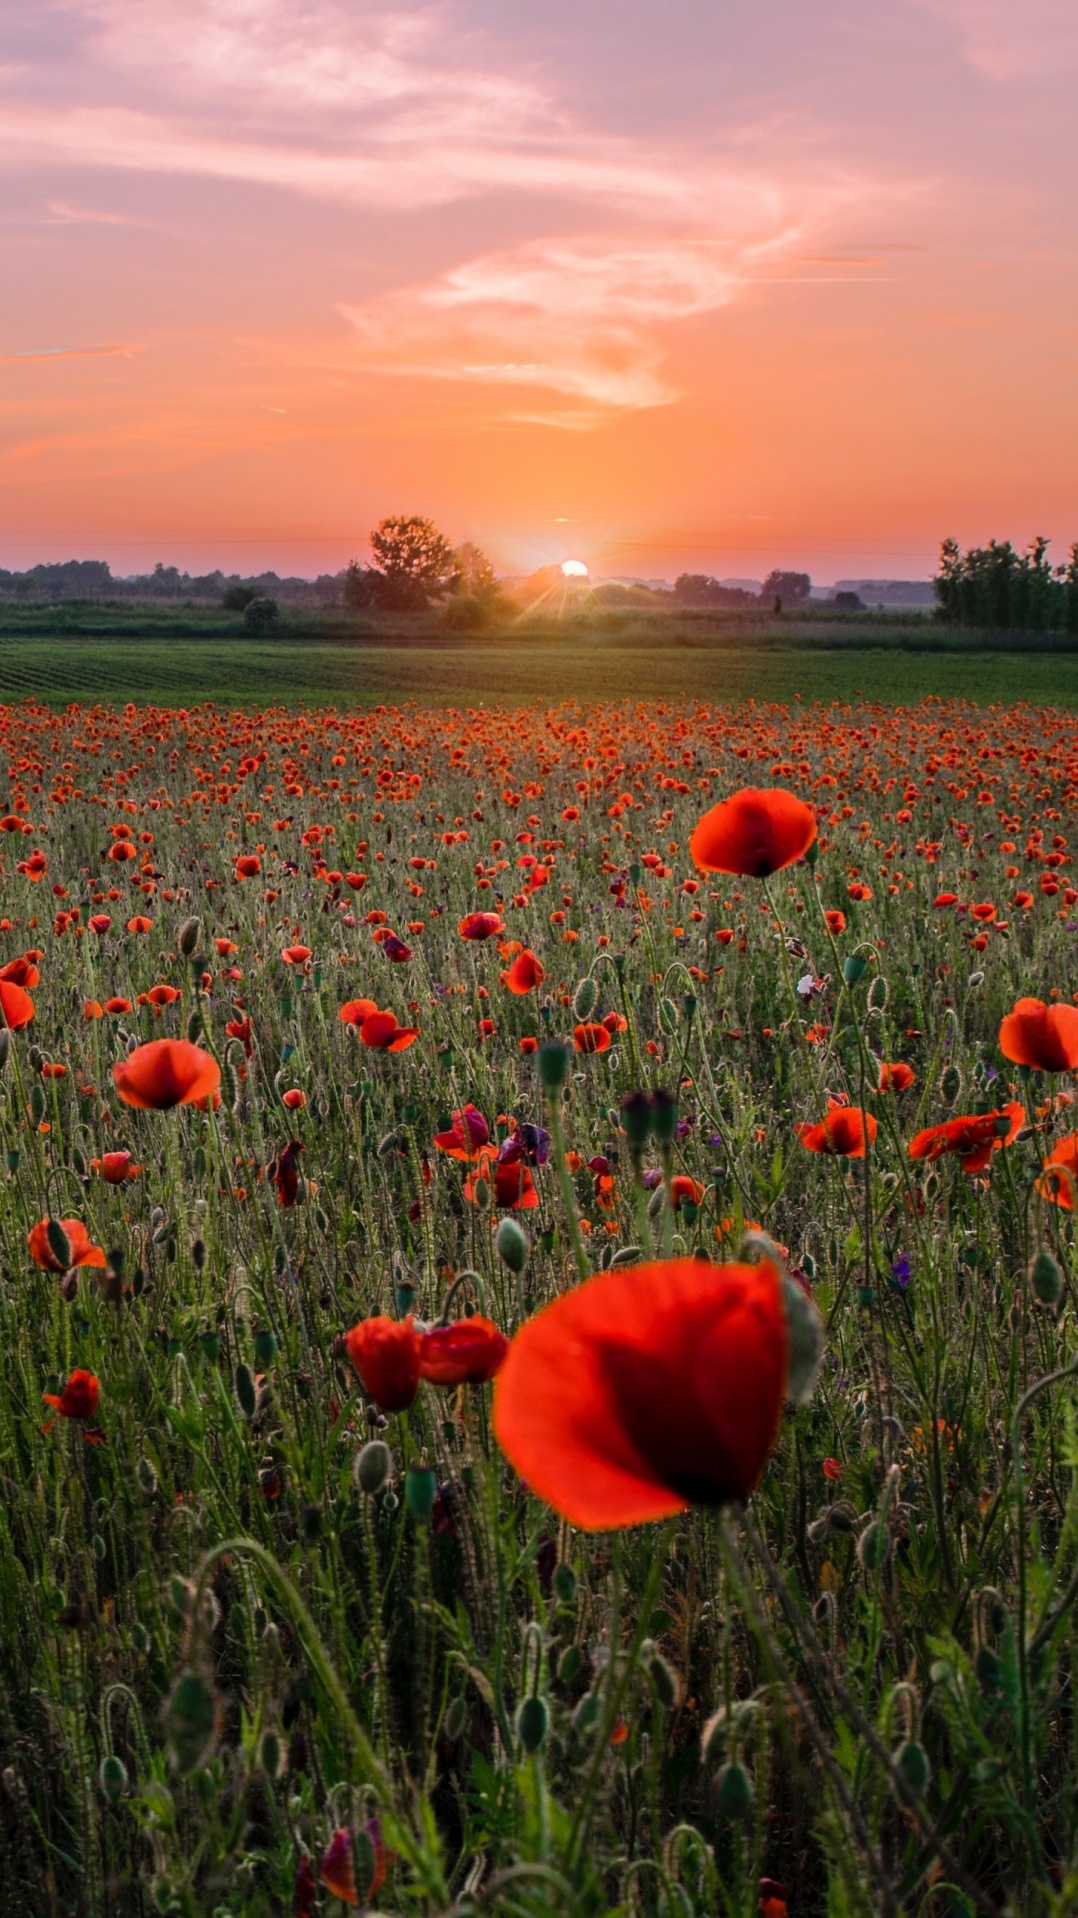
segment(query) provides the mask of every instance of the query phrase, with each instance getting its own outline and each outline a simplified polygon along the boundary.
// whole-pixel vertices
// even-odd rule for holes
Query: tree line
[[[997,541],[962,552],[956,539],[942,542],[939,570],[934,580],[937,618],[950,625],[997,631],[1078,635],[1078,541],[1071,546],[1068,563],[1053,566],[1047,559],[1048,539],[1039,536],[1021,553],[1008,541]]]

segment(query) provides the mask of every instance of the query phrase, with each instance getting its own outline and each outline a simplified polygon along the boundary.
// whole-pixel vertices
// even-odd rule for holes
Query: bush
[[[223,608],[230,611],[244,612],[259,596],[255,588],[238,583],[228,586],[222,595],[221,602]]]
[[[246,630],[253,633],[264,633],[272,629],[280,618],[278,603],[270,597],[256,596],[249,601],[244,610],[243,620]]]

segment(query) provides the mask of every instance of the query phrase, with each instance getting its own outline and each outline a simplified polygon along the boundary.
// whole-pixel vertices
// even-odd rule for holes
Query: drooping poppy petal
[[[503,1364],[510,1342],[489,1319],[477,1315],[442,1326],[435,1326],[421,1336],[420,1368],[422,1377],[434,1384],[450,1386],[466,1383],[482,1383],[492,1379]]]
[[[1059,1141],[1044,1162],[1042,1172],[1036,1183],[1036,1189],[1040,1196],[1066,1210],[1078,1210],[1078,1133],[1071,1133]]]
[[[92,1419],[97,1411],[100,1394],[99,1379],[91,1372],[82,1368],[76,1368],[71,1373],[60,1394],[47,1393],[42,1395],[45,1402],[54,1407],[62,1418],[84,1420]]]
[[[575,1026],[573,1034],[573,1045],[576,1052],[587,1054],[595,1054],[604,1052],[610,1047],[612,1040],[611,1032],[605,1024],[594,1022],[582,1022]]]
[[[1016,1100],[1002,1108],[983,1114],[961,1115],[939,1125],[922,1130],[910,1142],[908,1150],[913,1160],[927,1159],[931,1164],[947,1153],[957,1154],[964,1171],[979,1172],[987,1166],[994,1150],[1011,1144],[1027,1120],[1024,1109]]]
[[[210,1054],[186,1040],[160,1039],[139,1047],[113,1068],[113,1077],[119,1097],[128,1105],[145,1110],[165,1110],[184,1104],[200,1103],[219,1093],[220,1069]]]
[[[510,992],[518,996],[523,996],[535,989],[542,983],[544,976],[544,968],[531,950],[526,948],[516,956],[510,965],[505,976],[505,984]]]
[[[366,998],[358,998],[347,1002],[339,1008],[338,1017],[341,1022],[360,1028],[366,1018],[378,1011],[377,1001]]]
[[[407,1409],[415,1400],[420,1380],[420,1340],[411,1315],[399,1322],[378,1314],[360,1322],[345,1335],[344,1343],[350,1359],[367,1393],[383,1411],[395,1412]]]
[[[33,1021],[35,1011],[33,1002],[28,992],[21,986],[9,980],[0,980],[0,1025],[16,1031]]]
[[[494,1430],[502,1449],[533,1491],[573,1524],[592,1531],[634,1525],[682,1511],[692,1503],[742,1502],[756,1485],[779,1428],[787,1377],[789,1337],[780,1276],[772,1263],[717,1265],[694,1259],[673,1259],[601,1274],[556,1299],[520,1328],[495,1385]]]
[[[1034,998],[1019,998],[1011,1013],[1003,1018],[999,1032],[999,1047],[1005,1058],[1022,1066],[1049,1073],[1071,1071],[1078,1067],[1078,1006],[1064,1003],[1049,1004]]]
[[[912,1068],[904,1062],[887,1063],[882,1061],[880,1065],[879,1090],[883,1092],[889,1091],[900,1092],[906,1090],[915,1082],[915,1074]]]
[[[853,1158],[864,1158],[867,1144],[875,1143],[879,1125],[874,1116],[859,1109],[833,1102],[823,1120],[816,1123],[798,1125],[795,1129],[803,1146],[813,1152]]]
[[[76,1219],[65,1219],[58,1222],[67,1241],[69,1256],[67,1266],[54,1251],[49,1239],[49,1218],[37,1222],[28,1235],[28,1248],[33,1259],[43,1270],[59,1273],[80,1266],[103,1268],[108,1264],[104,1250],[92,1242],[84,1224]]]
[[[505,928],[501,914],[491,911],[474,911],[465,915],[458,924],[458,932],[460,937],[467,941],[474,942],[484,941],[503,932]]]
[[[745,788],[709,810],[699,821],[690,838],[689,851],[698,869],[751,877],[765,877],[788,866],[804,855],[817,838],[816,813],[795,795],[781,788],[760,789]]]

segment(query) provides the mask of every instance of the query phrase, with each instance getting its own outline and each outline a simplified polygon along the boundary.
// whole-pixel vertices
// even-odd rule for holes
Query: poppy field
[[[755,1918],[1064,1914],[1078,1908],[1078,1337],[1075,1333],[1078,1021],[1078,718],[1057,709],[928,700],[917,706],[570,704],[547,709],[15,706],[1,709],[9,784],[0,804],[0,1912],[265,1917],[361,1911]]]

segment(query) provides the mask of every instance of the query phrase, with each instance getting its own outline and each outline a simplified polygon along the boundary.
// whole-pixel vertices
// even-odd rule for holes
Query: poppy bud
[[[789,1351],[787,1385],[787,1399],[793,1406],[804,1406],[811,1399],[817,1383],[824,1356],[824,1326],[818,1309],[800,1285],[787,1275],[782,1286],[789,1336]]]
[[[556,1567],[553,1578],[553,1589],[558,1602],[568,1605],[576,1600],[576,1576],[571,1566],[562,1562]]]
[[[647,1094],[642,1091],[634,1091],[627,1095],[621,1106],[621,1121],[632,1151],[636,1154],[642,1153],[650,1135],[652,1116],[651,1104]]]
[[[659,1651],[653,1651],[647,1663],[648,1673],[657,1702],[665,1710],[675,1710],[679,1701],[681,1688],[677,1673]]]
[[[545,1700],[537,1696],[525,1698],[518,1709],[516,1717],[516,1729],[523,1751],[530,1756],[539,1751],[545,1741],[549,1725],[549,1714]]]
[[[599,992],[597,982],[590,976],[586,976],[578,982],[573,1001],[573,1012],[575,1020],[585,1022],[589,1020],[598,1002]]]
[[[260,1368],[264,1370],[273,1360],[277,1351],[277,1343],[274,1333],[268,1329],[260,1329],[254,1333],[252,1342],[255,1359]]]
[[[382,1440],[371,1440],[359,1450],[354,1459],[352,1469],[354,1481],[360,1491],[369,1497],[375,1496],[387,1482],[392,1468],[392,1455],[388,1446]]]
[[[253,1376],[247,1365],[241,1362],[235,1367],[234,1382],[237,1400],[245,1418],[252,1419],[257,1408],[257,1393]]]
[[[998,1655],[988,1645],[982,1645],[977,1651],[974,1662],[975,1675],[983,1690],[994,1693],[1000,1689],[1002,1681],[1002,1663]]]
[[[45,1114],[46,1102],[44,1091],[40,1084],[36,1083],[31,1088],[29,1104],[31,1116],[35,1125],[40,1124]]]
[[[593,1732],[599,1716],[599,1702],[594,1693],[588,1692],[580,1699],[572,1715],[572,1727],[574,1735],[581,1739],[587,1738]]]
[[[660,1026],[666,1034],[671,1035],[677,1030],[678,1022],[678,1013],[675,1004],[667,996],[659,1000],[658,1013]]]
[[[209,1758],[214,1745],[215,1715],[213,1695],[204,1679],[196,1673],[189,1673],[177,1680],[163,1713],[166,1737],[173,1766],[181,1777],[187,1777]]]
[[[123,1798],[128,1786],[128,1776],[126,1768],[120,1758],[114,1754],[109,1754],[103,1760],[99,1769],[98,1778],[100,1790],[110,1806],[115,1806]]]
[[[201,920],[195,916],[187,919],[181,926],[177,938],[177,944],[180,952],[184,957],[189,958],[194,954],[201,935]]]
[[[867,1001],[870,1008],[881,1011],[886,1008],[889,996],[889,987],[887,979],[883,975],[878,973],[871,982],[867,995]]]
[[[0,1028],[0,1071],[7,1065],[10,1049],[10,1029],[5,1026]]]
[[[485,1177],[476,1177],[473,1190],[474,1202],[479,1210],[485,1210],[489,1209],[491,1194],[490,1184]]]
[[[69,1238],[60,1221],[50,1218],[47,1223],[46,1236],[49,1250],[56,1261],[59,1268],[65,1271],[72,1265],[72,1252]]]
[[[494,1236],[495,1249],[509,1271],[519,1275],[524,1269],[530,1253],[530,1244],[527,1236],[515,1220],[507,1216],[501,1219]]]
[[[651,1096],[651,1131],[658,1145],[663,1149],[671,1147],[675,1141],[677,1130],[678,1107],[676,1096],[664,1088],[658,1087]]]
[[[259,1762],[264,1773],[273,1782],[281,1775],[284,1755],[278,1734],[272,1729],[264,1732],[259,1749]]]
[[[157,1492],[158,1482],[156,1470],[152,1462],[145,1458],[140,1458],[136,1465],[136,1478],[140,1491],[147,1497],[151,1497]]]
[[[1030,1282],[1036,1298],[1044,1305],[1054,1307],[1058,1305],[1063,1289],[1063,1275],[1055,1258],[1046,1250],[1041,1250],[1033,1260],[1030,1270]]]
[[[716,1804],[720,1816],[729,1819],[745,1820],[752,1810],[753,1792],[752,1782],[748,1772],[740,1762],[733,1762],[723,1767],[717,1775],[716,1784]]]
[[[610,1262],[612,1267],[619,1267],[638,1263],[641,1258],[641,1248],[633,1245],[618,1249],[613,1255]]]
[[[927,1788],[931,1775],[931,1767],[923,1745],[917,1739],[906,1739],[894,1754],[895,1767],[906,1785],[917,1795],[921,1795]]]
[[[200,1272],[204,1270],[206,1259],[206,1249],[204,1241],[200,1238],[196,1238],[193,1242],[191,1248],[192,1260],[196,1270]]]
[[[549,1041],[540,1046],[538,1053],[539,1077],[544,1088],[550,1095],[555,1095],[562,1089],[568,1076],[569,1068],[569,1055],[567,1047],[558,1041]]]
[[[418,1522],[428,1519],[433,1508],[437,1489],[436,1474],[428,1468],[414,1467],[408,1470],[405,1481],[405,1497],[409,1510]]]
[[[467,1721],[467,1707],[464,1699],[458,1696],[451,1700],[446,1710],[443,1725],[443,1732],[447,1742],[456,1743],[462,1735]]]
[[[984,983],[985,975],[983,971],[978,970],[969,975],[968,984],[968,989],[977,989]]]
[[[890,1549],[890,1543],[885,1525],[878,1521],[872,1521],[858,1537],[856,1551],[858,1560],[863,1569],[868,1573],[874,1573],[882,1569],[887,1560]]]
[[[961,1093],[963,1084],[962,1074],[957,1066],[949,1065],[941,1075],[940,1086],[941,1093],[945,1101],[949,1104],[956,1103]]]
[[[28,1062],[32,1070],[36,1072],[40,1071],[44,1061],[44,1055],[36,1044],[31,1044],[28,1050]]]
[[[583,1658],[580,1648],[572,1644],[563,1651],[558,1661],[557,1676],[560,1683],[567,1686],[572,1684],[578,1675],[582,1666]]]

